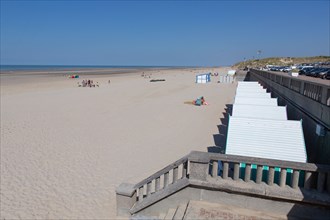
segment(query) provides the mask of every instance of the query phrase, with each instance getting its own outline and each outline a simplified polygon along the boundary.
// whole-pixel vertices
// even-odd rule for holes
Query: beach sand
[[[136,183],[194,150],[207,151],[209,147],[215,145],[214,135],[218,134],[225,106],[233,102],[235,88],[235,84],[218,84],[218,77],[211,77],[212,82],[207,84],[195,84],[195,75],[209,70],[221,73],[227,72],[223,68],[214,69],[178,69],[148,70],[146,74],[152,74],[150,78],[141,77],[141,71],[111,75],[103,74],[93,75],[83,74],[80,79],[69,79],[61,74],[1,74],[1,219],[116,219],[116,210],[115,189],[122,182]],[[76,85],[84,79],[91,79],[95,82],[99,82],[100,87],[92,88],[83,88]],[[204,96],[209,105],[200,107],[183,103],[195,99],[200,96]],[[149,82],[150,79],[165,79],[165,82]]]

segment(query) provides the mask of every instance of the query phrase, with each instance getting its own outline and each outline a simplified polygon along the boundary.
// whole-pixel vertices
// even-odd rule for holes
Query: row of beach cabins
[[[229,117],[226,146],[225,154],[253,157],[306,163],[307,159],[305,143],[302,125],[302,121],[288,120],[286,106],[278,106],[278,102],[277,98],[271,98],[271,93],[269,93],[257,82],[238,82],[235,98],[232,108],[232,113]],[[244,178],[245,164],[240,163],[241,174],[241,178]],[[252,174],[256,172],[256,166],[252,166]],[[279,173],[281,168],[275,168],[275,172]],[[268,166],[263,167],[264,172],[267,172]],[[289,168],[287,171],[288,175],[293,172]],[[254,174],[251,178],[255,178]]]

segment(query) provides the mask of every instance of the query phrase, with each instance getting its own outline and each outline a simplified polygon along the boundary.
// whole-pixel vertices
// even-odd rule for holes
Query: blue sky
[[[329,0],[293,1],[278,0],[274,1],[232,1],[85,1],[29,1],[1,0],[1,64],[44,65],[164,65],[187,66],[214,66],[229,65],[247,59],[280,56],[303,56],[330,55],[330,30],[329,17],[330,5]],[[261,50],[261,54],[257,55],[257,50]]]

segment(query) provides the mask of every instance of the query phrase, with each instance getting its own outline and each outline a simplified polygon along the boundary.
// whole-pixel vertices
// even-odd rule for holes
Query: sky
[[[244,60],[271,57],[302,57],[307,56],[330,55],[330,0],[280,0],[272,1],[268,0],[199,1],[130,1],[80,0],[63,1],[59,0],[33,1],[1,0],[0,38],[0,59],[1,65],[130,65],[153,66],[215,66],[230,65]]]

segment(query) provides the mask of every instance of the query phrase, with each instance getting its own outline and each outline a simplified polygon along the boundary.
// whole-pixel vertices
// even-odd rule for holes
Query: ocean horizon
[[[86,69],[99,69],[112,68],[110,69],[123,68],[135,69],[144,68],[203,68],[203,66],[153,66],[125,65],[75,65],[0,65],[0,70],[8,72],[9,71],[14,71],[35,70],[65,70]]]

